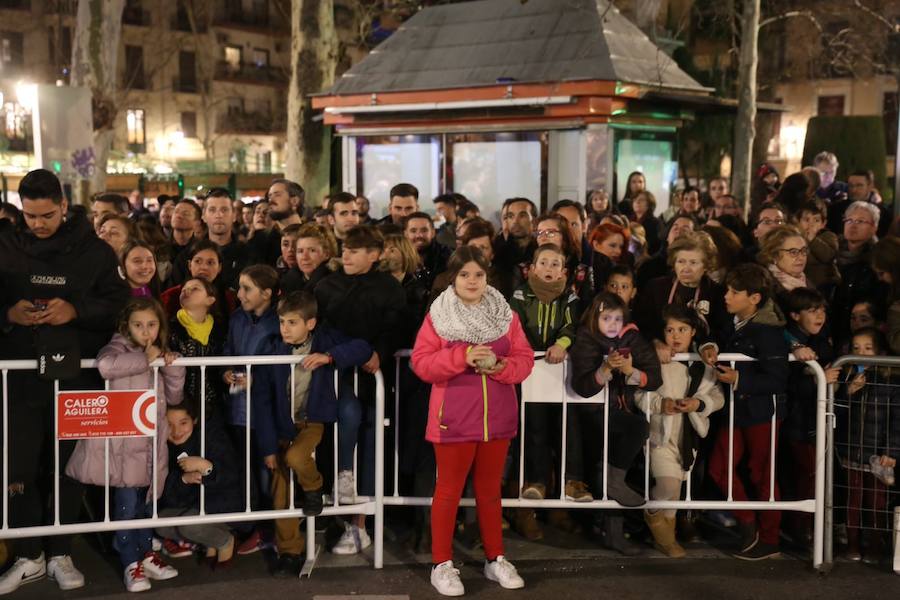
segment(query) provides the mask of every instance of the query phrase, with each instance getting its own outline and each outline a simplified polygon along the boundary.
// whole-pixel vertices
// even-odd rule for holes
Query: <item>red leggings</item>
[[[433,563],[438,564],[452,559],[452,543],[457,511],[467,477],[474,463],[473,479],[480,533],[486,557],[491,561],[503,554],[501,503],[501,479],[510,441],[505,439],[486,442],[434,443],[434,449],[436,458],[437,476],[431,512],[432,546]]]
[[[732,494],[735,501],[744,501],[748,500],[769,501],[770,495],[770,470],[773,457],[771,453],[771,423],[768,422],[745,427],[734,427],[734,455],[732,476],[733,480]],[[758,522],[760,540],[765,544],[777,545],[779,541],[781,511],[773,510],[752,511],[748,510],[733,510],[734,517],[741,523]],[[710,475],[722,492],[727,494],[728,486],[728,455],[729,445],[727,427],[719,431],[710,461],[709,469]],[[738,472],[738,468],[743,460],[746,464],[749,474],[750,490],[746,486]],[[774,500],[780,500],[780,492],[775,478]],[[781,422],[777,421],[775,431],[776,445]]]

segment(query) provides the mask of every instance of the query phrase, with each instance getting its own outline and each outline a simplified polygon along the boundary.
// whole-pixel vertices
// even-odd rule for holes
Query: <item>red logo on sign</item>
[[[62,391],[57,394],[57,428],[58,439],[72,439],[153,436],[156,426],[156,394],[154,390],[108,390],[104,391]]]

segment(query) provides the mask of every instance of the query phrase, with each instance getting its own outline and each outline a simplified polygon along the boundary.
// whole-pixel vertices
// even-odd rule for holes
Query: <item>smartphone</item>
[[[188,457],[188,455],[187,453],[183,451],[176,457],[176,460],[179,461],[183,459]]]
[[[616,350],[616,351],[619,355],[625,358],[629,357],[631,351],[630,347],[621,347]]]
[[[862,365],[858,365],[855,367],[856,373],[861,374],[865,372],[866,368],[866,367]]]
[[[32,303],[34,307],[33,311],[43,311],[47,309],[49,300],[45,299],[33,299]]]

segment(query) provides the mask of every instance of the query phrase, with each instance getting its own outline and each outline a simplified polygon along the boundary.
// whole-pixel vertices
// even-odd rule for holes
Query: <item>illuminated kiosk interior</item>
[[[657,196],[659,212],[667,207],[671,187],[676,177],[677,131],[685,122],[711,112],[734,112],[735,102],[718,98],[683,71],[638,28],[604,0],[487,0],[428,8],[420,11],[312,102],[342,139],[342,189],[368,196],[373,216],[385,213],[390,186],[401,181],[415,184],[427,200],[445,191],[458,191],[478,204],[484,216],[496,221],[503,199],[519,195],[539,201],[543,209],[563,198],[584,200],[587,190],[603,188],[621,198],[628,173],[638,169],[646,174],[648,187]],[[430,201],[421,206],[431,211]]]

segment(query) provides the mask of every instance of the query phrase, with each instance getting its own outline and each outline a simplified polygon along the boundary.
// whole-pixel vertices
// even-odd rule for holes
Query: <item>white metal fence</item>
[[[59,523],[59,494],[55,493],[53,525],[13,528],[8,526],[8,493],[3,494],[3,517],[0,539],[196,524],[255,521],[304,516],[294,503],[294,485],[290,485],[290,509],[252,511],[250,504],[250,471],[253,467],[250,452],[251,403],[253,368],[265,365],[295,365],[305,357],[299,356],[180,358],[173,365],[200,368],[201,450],[206,451],[204,431],[207,369],[246,366],[248,370],[246,404],[247,422],[245,489],[246,509],[241,512],[206,514],[202,485],[199,516],[158,517],[155,492],[151,519],[113,521],[109,514],[109,483],[105,485],[105,513],[102,521],[82,523]],[[432,497],[401,496],[399,492],[400,386],[395,388],[395,409],[392,421],[385,420],[385,388],[381,372],[376,372],[374,496],[359,496],[357,504],[341,505],[337,491],[338,451],[338,429],[334,425],[334,502],[324,509],[322,516],[363,514],[374,515],[373,566],[381,569],[383,561],[384,506],[428,506]],[[648,501],[642,508],[658,509],[785,510],[806,512],[814,515],[813,565],[817,568],[823,567],[826,471],[826,386],[824,372],[815,361],[806,363],[814,373],[817,385],[816,410],[816,465],[814,498],[791,501],[775,501],[773,491],[768,500],[735,502],[732,495],[734,448],[734,403],[729,401],[729,476],[726,500],[718,501],[692,499],[689,477],[685,501]],[[523,404],[542,402],[562,405],[562,433],[561,480],[565,482],[566,406],[580,404],[604,405],[603,450],[604,462],[608,454],[608,405],[605,392],[587,400],[568,391],[568,362],[553,366],[541,361],[523,386]],[[607,468],[603,468],[602,497],[590,502],[566,501],[564,495],[554,499],[537,500],[504,498],[503,506],[525,508],[609,509],[622,507],[607,495]],[[9,412],[8,376],[11,371],[34,371],[37,366],[34,360],[0,361],[3,397],[3,490],[9,490]],[[385,495],[385,426],[394,426],[394,468],[392,493]],[[313,565],[316,555],[314,518],[307,518],[307,574]],[[519,490],[522,484],[526,446],[524,438],[525,411],[521,410]],[[54,492],[59,490],[59,442],[55,440]],[[720,355],[720,361],[732,363],[754,360],[742,355]],[[398,353],[396,373],[399,382],[402,358],[409,356],[409,350]],[[677,355],[676,361],[698,360],[697,355]],[[81,368],[90,369],[97,367],[94,360],[84,360]],[[291,415],[294,409],[293,372],[291,368]],[[775,458],[771,462],[770,483],[775,481]],[[163,363],[157,360],[153,365],[156,379]],[[649,457],[645,465],[644,482],[649,482]],[[462,500],[462,506],[474,506],[474,498]],[[154,451],[153,479],[155,488],[156,459]],[[339,375],[335,373],[336,390]],[[53,390],[60,389],[57,381]]]
[[[696,500],[691,498],[691,478],[687,476],[686,499],[676,501],[649,500],[650,476],[649,439],[645,447],[646,455],[644,477],[646,503],[640,508],[655,509],[747,510],[781,510],[813,513],[814,528],[813,564],[818,570],[823,564],[826,437],[826,384],[824,371],[816,361],[806,363],[813,371],[817,385],[816,410],[816,452],[815,497],[802,500],[776,501],[774,495],[776,429],[774,425],[776,416],[773,410],[771,433],[770,494],[769,500],[749,501],[737,501],[733,499],[734,447],[734,414],[733,389],[728,399],[728,484],[725,500]],[[561,450],[559,464],[560,481],[565,483],[567,409],[569,405],[590,404],[603,406],[604,424],[602,441],[604,462],[601,498],[588,502],[577,502],[565,499],[561,484],[559,498],[539,500],[520,498],[502,498],[503,507],[524,508],[606,509],[625,507],[608,497],[607,485],[609,436],[609,409],[606,390],[591,398],[582,398],[570,389],[571,378],[569,361],[554,365],[538,360],[531,376],[522,385],[522,409],[520,415],[518,490],[523,487],[526,446],[524,405],[531,403],[548,403],[562,405]],[[400,413],[399,383],[402,359],[409,358],[411,350],[397,352],[395,399],[393,493],[385,496],[384,504],[388,506],[429,506],[432,498],[403,496],[399,493],[399,478],[398,474],[400,423],[396,421]],[[738,363],[756,360],[741,354],[720,354],[719,362],[729,362],[733,368]],[[679,354],[673,360],[680,362],[700,360],[697,354]],[[463,498],[461,506],[475,506],[474,498]]]

